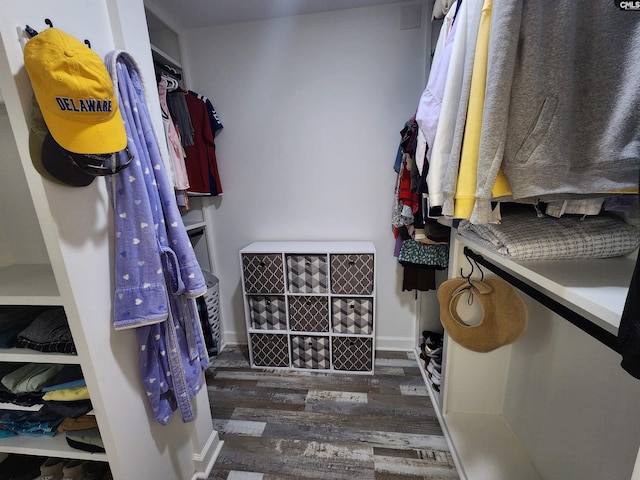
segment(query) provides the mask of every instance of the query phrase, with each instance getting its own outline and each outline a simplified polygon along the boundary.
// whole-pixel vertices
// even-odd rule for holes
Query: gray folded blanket
[[[596,258],[604,258],[627,255],[635,250],[640,243],[640,231],[617,217],[604,215],[584,217],[578,216],[565,216],[558,218],[544,216],[540,217],[531,209],[527,211],[504,212],[501,223],[475,225],[465,220],[460,222],[458,229],[460,235],[471,240],[489,250],[514,260],[534,260]]]

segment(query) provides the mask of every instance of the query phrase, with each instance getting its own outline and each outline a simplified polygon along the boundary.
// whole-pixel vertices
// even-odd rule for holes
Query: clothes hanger
[[[167,91],[173,91],[178,89],[179,85],[177,80],[167,75],[163,74],[162,76],[161,74],[161,78],[165,79],[167,83]]]

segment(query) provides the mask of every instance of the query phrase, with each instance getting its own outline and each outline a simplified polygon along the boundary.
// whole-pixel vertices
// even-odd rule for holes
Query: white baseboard
[[[222,339],[223,347],[227,345],[231,346],[246,345],[248,344],[247,335],[245,332],[229,331],[225,331]]]
[[[409,338],[405,337],[376,337],[375,344],[376,350],[391,351],[412,351],[416,348],[415,341],[413,337]]]
[[[224,442],[220,440],[217,431],[213,430],[208,439],[201,452],[192,454],[195,468],[195,472],[191,479],[192,480],[205,480],[208,478],[210,473],[224,443]]]

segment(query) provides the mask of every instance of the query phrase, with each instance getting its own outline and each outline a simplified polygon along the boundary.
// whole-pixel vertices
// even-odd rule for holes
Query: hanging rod
[[[469,247],[465,246],[463,250],[464,255],[474,260],[511,284],[538,302],[564,318],[578,328],[614,351],[619,353],[617,345],[617,336],[601,327],[532,286],[499,267],[482,256],[474,252]]]
[[[187,231],[188,237],[192,239],[196,237],[198,237],[204,234],[204,227],[197,227],[199,228],[192,229]]]

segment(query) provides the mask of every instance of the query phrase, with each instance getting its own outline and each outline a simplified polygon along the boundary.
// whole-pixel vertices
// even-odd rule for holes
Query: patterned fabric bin
[[[325,296],[321,297],[317,296],[288,296],[289,306],[289,311],[290,329],[294,331],[319,332],[328,332],[329,318],[329,313],[328,298]]]
[[[330,354],[329,337],[323,336],[312,336],[292,335],[291,340],[292,365],[297,368],[320,369],[330,369]]]
[[[286,307],[284,296],[249,296],[248,298],[251,323],[252,328],[256,329],[273,330],[287,330]]]
[[[373,254],[339,254],[335,255],[331,255],[331,291],[335,294],[344,294],[369,295],[373,293],[374,275],[374,259]]]
[[[344,337],[333,337],[333,367],[335,370],[352,371],[373,371],[373,342],[372,338]]]
[[[314,255],[287,255],[286,259],[287,263],[287,267],[288,291],[292,293],[327,293],[328,279],[327,257],[324,255],[320,256]]]
[[[290,367],[289,356],[289,348],[287,339],[287,335],[277,334],[272,334],[252,333],[250,336],[253,355],[253,365],[257,366],[274,367]]]
[[[270,293],[284,293],[284,284],[282,258],[281,254],[246,254],[242,256],[243,269],[245,284],[245,291],[248,293],[261,293],[265,294]]]
[[[355,334],[368,335],[372,333],[373,325],[373,300],[369,298],[333,298],[332,305],[332,328],[334,333]]]
[[[219,293],[219,282],[217,278],[208,272],[203,271],[208,288],[204,296],[206,306],[209,325],[213,336],[215,338],[217,350],[219,352],[221,348],[220,306]]]

